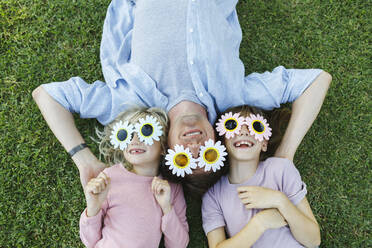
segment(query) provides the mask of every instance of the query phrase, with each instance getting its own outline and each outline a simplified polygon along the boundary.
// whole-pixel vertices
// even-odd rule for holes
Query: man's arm
[[[317,116],[319,112],[323,102],[332,79],[331,75],[326,72],[322,72],[309,87],[305,90],[303,94],[295,100],[292,106],[292,114],[287,128],[281,143],[276,152],[275,156],[289,159],[289,160],[293,161],[294,156],[297,149],[303,138],[311,126]]]
[[[32,95],[42,114],[47,123],[54,134],[66,150],[69,151],[74,147],[84,142],[84,140],[76,127],[72,114],[51,97],[41,85],[32,92]],[[75,154],[72,158],[79,170],[82,184],[84,188],[90,178],[97,176],[105,167],[105,165],[97,159],[93,153],[87,147]]]

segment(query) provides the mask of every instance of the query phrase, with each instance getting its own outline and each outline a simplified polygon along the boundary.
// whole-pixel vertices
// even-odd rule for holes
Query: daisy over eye
[[[129,124],[128,120],[123,123],[124,122],[120,121],[119,122],[115,124],[111,133],[110,139],[110,143],[115,147],[113,148],[119,148],[123,151],[128,145],[131,142],[133,130],[133,125]]]
[[[176,150],[168,149],[168,153],[165,158],[166,160],[165,164],[169,166],[169,170],[171,170],[172,174],[176,174],[178,176],[184,177],[186,173],[187,174],[192,174],[192,170],[190,169],[194,169],[197,167],[196,162],[188,148],[184,149],[185,148],[181,145],[177,145],[176,144],[175,149]]]
[[[228,154],[224,151],[226,150],[225,146],[222,145],[220,141],[218,141],[214,144],[213,140],[211,139],[207,141],[206,141],[204,146],[201,147],[200,153],[198,161],[198,164],[200,168],[204,168],[205,171],[210,171],[212,168],[213,172],[215,172],[224,166],[225,156]]]

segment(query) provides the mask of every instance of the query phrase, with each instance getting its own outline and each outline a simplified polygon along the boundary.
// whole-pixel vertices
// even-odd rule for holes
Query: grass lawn
[[[295,157],[295,163],[308,187],[308,199],[321,227],[322,247],[372,247],[371,232],[371,183],[372,179],[371,166],[371,68],[371,2],[362,0],[322,1],[318,0],[260,1],[241,1],[237,7],[244,36],[241,46],[241,57],[248,72],[270,70],[279,65],[291,68],[321,68],[333,74],[333,81],[327,97],[319,116],[302,143]],[[1,131],[0,154],[0,247],[83,247],[79,238],[79,216],[85,205],[77,170],[69,157],[47,126],[31,97],[32,90],[42,83],[66,80],[73,76],[80,76],[88,82],[103,80],[99,58],[99,48],[103,23],[109,0],[97,1],[54,0],[50,1],[0,0],[0,123]],[[201,226],[200,203],[187,199],[190,230],[190,248],[208,247]],[[95,121],[78,119],[77,124],[91,149],[98,155],[97,147],[89,137],[94,135],[94,127],[99,124]]]

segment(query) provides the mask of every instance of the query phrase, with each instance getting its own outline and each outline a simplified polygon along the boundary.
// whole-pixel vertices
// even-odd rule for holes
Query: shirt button
[[[192,65],[195,63],[191,60],[190,63]]]
[[[189,32],[190,30],[191,34],[193,32],[193,28],[190,28]]]
[[[203,93],[201,92],[199,93],[200,97],[203,97]]]

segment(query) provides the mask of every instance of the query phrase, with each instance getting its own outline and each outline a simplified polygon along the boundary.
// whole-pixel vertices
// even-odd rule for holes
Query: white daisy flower
[[[154,116],[147,115],[145,119],[141,118],[139,119],[139,123],[135,123],[135,130],[137,133],[140,141],[145,143],[147,145],[151,145],[153,144],[153,140],[160,141],[159,137],[163,134],[162,127]]]
[[[119,148],[123,151],[128,145],[131,141],[133,130],[133,125],[129,124],[128,120],[123,123],[124,122],[120,121],[119,122],[115,124],[111,133],[110,139],[110,143],[114,146],[115,149]]]
[[[169,170],[172,170],[172,174],[176,174],[178,176],[184,177],[186,172],[186,174],[192,174],[192,170],[190,169],[195,169],[197,166],[196,161],[192,156],[191,151],[190,153],[189,148],[183,149],[185,148],[181,145],[176,145],[175,147],[175,151],[171,149],[168,149],[168,153],[165,158],[166,160],[165,164],[169,166]]]
[[[229,139],[239,134],[241,127],[244,123],[244,117],[240,117],[239,113],[232,114],[234,113],[230,112],[223,115],[221,116],[216,125],[216,129],[220,136],[225,135],[227,139]]]
[[[201,169],[203,166],[205,171],[210,171],[210,169],[212,169],[214,173],[215,172],[224,166],[225,157],[227,154],[225,151],[226,149],[224,145],[222,145],[220,141],[218,141],[214,144],[213,139],[208,139],[210,140],[206,141],[204,146],[201,146],[200,150],[200,154],[198,160],[198,165]]]
[[[251,135],[254,135],[255,139],[261,141],[263,141],[263,139],[269,140],[269,139],[272,134],[271,132],[272,130],[269,126],[266,119],[260,115],[259,114],[255,115],[251,114],[249,115],[251,116],[246,118],[246,122],[248,126]]]

